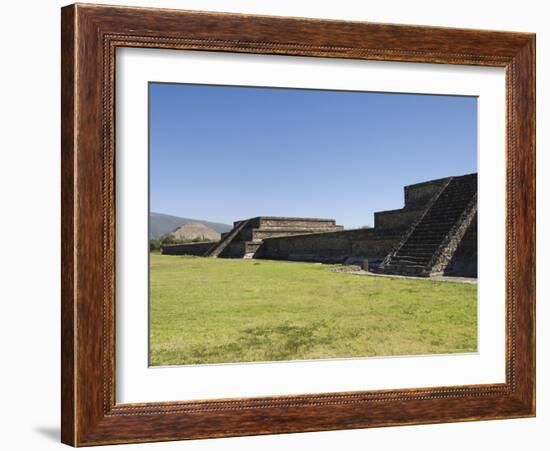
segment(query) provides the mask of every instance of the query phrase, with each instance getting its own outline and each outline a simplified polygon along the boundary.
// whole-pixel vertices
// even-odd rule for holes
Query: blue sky
[[[149,83],[150,211],[226,223],[255,216],[289,216],[334,218],[347,228],[373,225],[373,212],[403,207],[403,185],[459,174],[477,172],[477,98],[469,97],[310,90]]]

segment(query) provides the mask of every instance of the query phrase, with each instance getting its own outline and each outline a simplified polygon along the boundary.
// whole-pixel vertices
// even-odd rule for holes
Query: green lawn
[[[241,260],[151,255],[150,287],[150,365],[167,365],[333,358],[471,352],[477,350],[477,285],[355,275],[328,271],[329,265],[258,260]]]

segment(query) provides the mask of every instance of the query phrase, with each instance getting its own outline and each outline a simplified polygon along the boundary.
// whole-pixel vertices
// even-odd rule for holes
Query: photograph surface
[[[150,366],[190,365],[468,353],[477,352],[477,97],[440,95],[166,83],[149,82],[149,362]]]

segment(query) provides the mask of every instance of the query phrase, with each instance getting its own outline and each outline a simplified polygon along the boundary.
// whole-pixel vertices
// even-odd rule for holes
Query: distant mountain
[[[216,241],[220,239],[220,233],[209,227],[201,223],[194,222],[181,225],[175,230],[169,233],[169,235],[178,240],[191,240],[212,241]]]
[[[196,219],[186,218],[151,212],[149,218],[149,239],[155,239],[159,237],[175,230],[184,224],[195,223],[202,224],[212,229],[218,233],[222,233],[227,232],[232,229],[232,225],[217,223]]]

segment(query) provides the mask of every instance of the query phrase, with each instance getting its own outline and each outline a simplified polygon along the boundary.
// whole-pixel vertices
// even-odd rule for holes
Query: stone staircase
[[[410,227],[394,250],[388,254],[378,269],[380,273],[425,276],[441,274],[451,259],[468,227],[473,220],[477,211],[477,174],[471,174],[463,176],[450,177],[447,182],[426,206],[425,210],[420,216]]]
[[[205,256],[214,257],[218,257],[231,243],[243,228],[245,228],[249,221],[250,220],[243,220],[245,221],[240,221],[235,224],[233,229],[222,237],[220,241],[217,243],[205,253]]]

